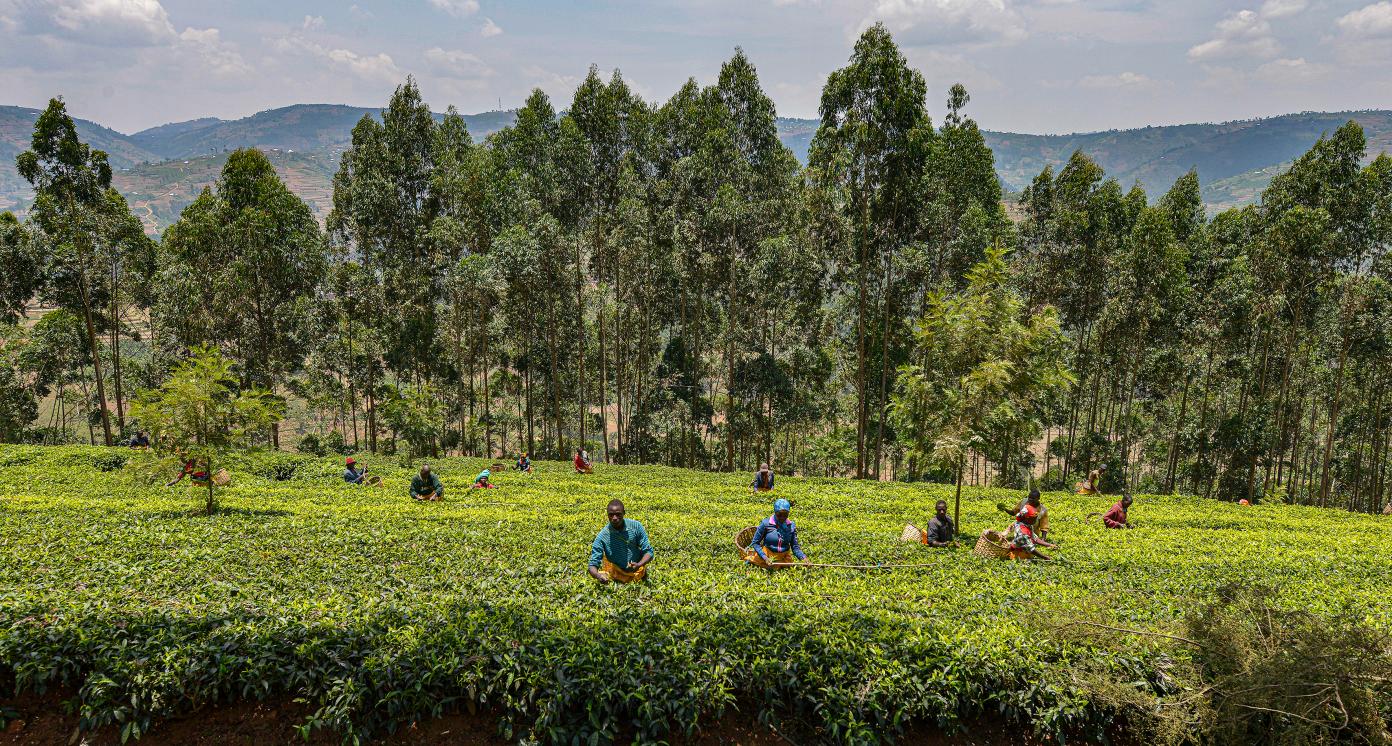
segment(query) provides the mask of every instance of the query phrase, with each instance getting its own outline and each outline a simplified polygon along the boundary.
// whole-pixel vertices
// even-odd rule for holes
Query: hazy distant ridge
[[[1213,124],[1193,124],[1062,135],[1036,135],[985,131],[985,139],[995,154],[998,176],[1010,191],[1022,190],[1045,166],[1061,167],[1076,149],[1086,152],[1126,188],[1138,182],[1154,199],[1191,168],[1197,169],[1210,210],[1251,203],[1272,177],[1324,135],[1351,119],[1358,120],[1369,137],[1370,155],[1392,150],[1392,111],[1293,114],[1263,119]],[[284,153],[275,161],[282,174],[322,218],[328,208],[327,195],[340,152],[350,143],[352,128],[365,114],[380,118],[381,109],[331,104],[302,104],[264,111],[236,120],[209,118],[163,124],[129,136],[84,120],[76,120],[80,135],[95,147],[106,151],[118,172],[116,181],[151,230],[162,230],[200,189],[215,178],[224,153],[245,146]],[[28,148],[38,110],[0,105],[0,210],[22,208],[29,200],[29,189],[14,169],[14,156]],[[778,118],[779,137],[804,162],[819,122],[810,119]],[[512,123],[513,111],[463,115],[476,142]]]

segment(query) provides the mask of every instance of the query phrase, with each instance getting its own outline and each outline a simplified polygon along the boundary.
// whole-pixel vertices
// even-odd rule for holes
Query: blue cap
[[[781,498],[774,501],[774,511],[777,512],[790,510],[791,506],[788,500]]]
[[[489,477],[491,475],[489,470],[488,469],[484,469],[480,474],[479,476],[485,478]]]

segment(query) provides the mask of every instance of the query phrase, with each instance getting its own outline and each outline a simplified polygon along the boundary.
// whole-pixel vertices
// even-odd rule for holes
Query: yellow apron
[[[782,552],[776,552],[765,549],[764,553],[769,558],[767,563],[753,548],[748,548],[744,550],[744,559],[752,565],[769,569],[784,569],[781,567],[775,567],[768,563],[792,563],[796,561],[790,550]]]
[[[603,558],[600,570],[609,577],[611,581],[619,583],[628,583],[646,580],[646,565],[632,572],[619,568],[606,557]]]

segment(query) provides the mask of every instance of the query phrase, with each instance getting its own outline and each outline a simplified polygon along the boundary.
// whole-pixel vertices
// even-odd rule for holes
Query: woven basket
[[[380,476],[374,475],[368,477],[365,483],[369,486],[380,487],[384,486],[384,479]]]
[[[918,543],[923,543],[923,531],[911,524],[906,524],[899,539],[903,542]]]
[[[997,559],[1009,559],[1013,556],[1010,547],[1005,544],[1004,538],[998,531],[988,530],[982,533],[973,549],[973,553],[980,556]]]
[[[227,486],[231,481],[231,474],[225,469],[220,469],[212,478],[213,483],[218,486]]]
[[[757,529],[757,525],[753,525],[740,530],[734,537],[734,542],[737,549],[742,555],[749,549]]]

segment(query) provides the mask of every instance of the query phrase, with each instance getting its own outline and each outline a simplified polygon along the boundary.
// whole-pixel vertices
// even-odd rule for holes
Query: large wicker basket
[[[734,542],[738,552],[743,557],[748,550],[752,542],[758,526],[756,525],[746,527],[738,532],[734,537]]]
[[[899,539],[903,542],[916,543],[924,543],[924,532],[916,527],[912,524],[906,524]]]
[[[973,550],[974,554],[989,558],[1006,560],[1015,559],[1027,559],[1031,556],[1025,551],[1011,547],[1003,534],[994,530],[985,530],[980,536]]]

